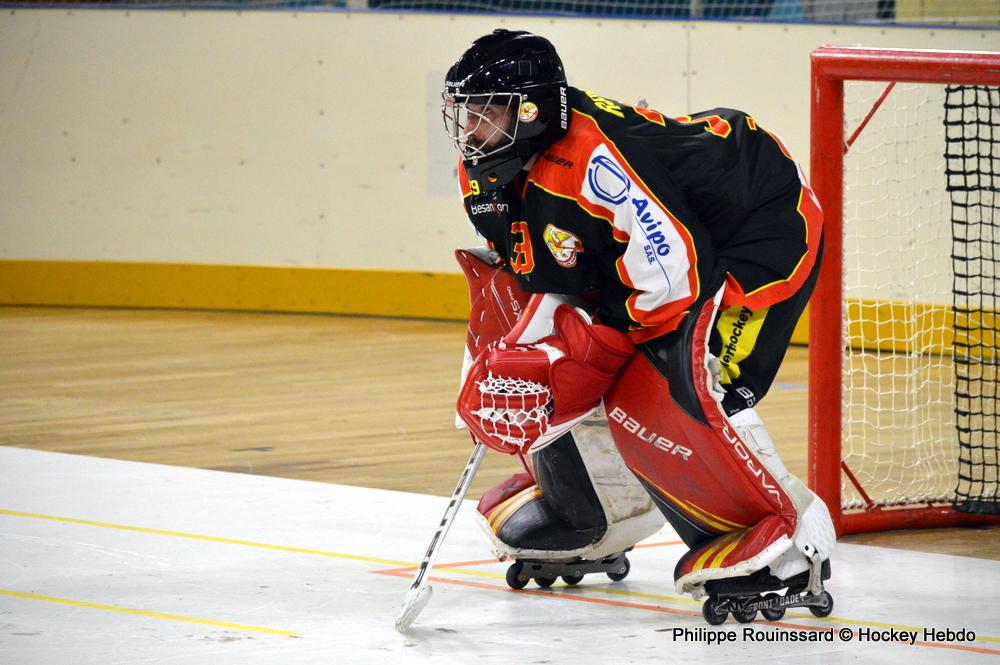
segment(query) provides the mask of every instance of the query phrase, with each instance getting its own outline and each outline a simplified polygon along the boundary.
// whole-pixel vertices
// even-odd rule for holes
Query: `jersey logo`
[[[523,221],[516,221],[511,226],[511,233],[513,240],[510,260],[510,264],[513,271],[518,274],[527,274],[533,271],[534,267],[533,251],[527,222]]]
[[[614,205],[622,203],[628,198],[628,194],[631,187],[631,181],[617,164],[611,159],[603,155],[597,155],[591,161],[587,173],[588,183],[591,190],[598,198]]]
[[[694,253],[690,246],[686,229],[680,221],[645,185],[633,171],[620,153],[612,153],[612,146],[600,142],[590,154],[587,164],[587,176],[581,184],[579,200],[590,203],[607,211],[604,218],[611,222],[615,239],[624,238],[626,243],[617,247],[621,254],[614,265],[622,282],[634,290],[626,304],[632,320],[644,325],[659,325],[665,312],[678,307],[680,302],[691,297],[697,288],[697,275],[693,268]],[[672,193],[669,183],[664,183],[662,197]]]
[[[579,253],[584,251],[583,243],[575,234],[550,224],[545,227],[543,234],[543,239],[557,263],[564,268],[571,268],[576,265]]]
[[[509,203],[486,202],[486,203],[471,204],[469,208],[473,215],[479,215],[493,213],[497,215],[501,215],[507,213],[509,210]]]

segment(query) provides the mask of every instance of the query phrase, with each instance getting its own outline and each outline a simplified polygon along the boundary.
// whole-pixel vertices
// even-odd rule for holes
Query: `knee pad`
[[[488,492],[480,503],[477,518],[499,558],[558,560],[578,557],[590,560],[600,559],[629,548],[657,531],[663,525],[663,519],[642,487],[624,465],[613,445],[603,420],[590,419],[542,450],[529,456],[532,475],[526,473],[513,476]]]

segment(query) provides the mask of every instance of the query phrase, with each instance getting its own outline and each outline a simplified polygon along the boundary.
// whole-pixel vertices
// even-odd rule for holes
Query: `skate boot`
[[[807,607],[815,617],[826,617],[833,611],[833,599],[830,593],[824,589],[823,581],[830,578],[830,559],[821,562],[817,553],[810,561],[810,569],[785,580],[778,579],[766,567],[750,575],[709,581],[705,583],[705,592],[709,595],[702,607],[703,616],[710,625],[719,625],[725,622],[730,612],[739,623],[753,622],[759,610],[766,620],[777,621],[783,617],[787,608],[796,607]],[[784,590],[784,595],[777,593]]]
[[[506,575],[506,582],[513,589],[523,589],[532,578],[540,588],[549,588],[560,576],[568,586],[575,586],[589,573],[604,573],[613,581],[620,581],[626,578],[630,570],[630,562],[626,555],[632,548],[598,560],[588,560],[581,557],[575,557],[570,559],[549,561],[533,559],[519,559],[509,566]]]

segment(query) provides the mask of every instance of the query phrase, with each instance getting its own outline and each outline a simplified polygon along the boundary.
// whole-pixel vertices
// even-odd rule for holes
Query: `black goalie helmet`
[[[529,159],[565,135],[569,121],[566,97],[566,79],[562,63],[552,44],[548,40],[524,31],[510,31],[501,29],[476,40],[451,68],[446,77],[442,109],[446,131],[460,153],[474,193],[484,193],[510,183]]]

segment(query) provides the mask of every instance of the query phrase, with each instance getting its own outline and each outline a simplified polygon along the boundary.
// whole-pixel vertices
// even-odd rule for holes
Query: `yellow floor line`
[[[403,567],[407,567],[417,565],[412,562],[408,562],[379,558],[270,544],[250,541],[164,530],[109,523],[57,516],[0,509],[0,515],[5,515],[75,524],[143,533],[236,545],[286,552],[305,554]]]
[[[0,509],[0,515],[6,515],[137,532],[237,545],[280,551],[321,556],[389,565],[399,567],[415,567],[416,563],[372,557],[331,552],[195,534],[108,523],[64,517]],[[587,586],[586,591],[615,595],[691,605],[700,605],[702,601],[696,601],[691,598],[643,593],[633,591]],[[923,630],[912,626],[834,617],[819,618],[806,613],[790,612],[787,616],[850,625],[901,629],[906,630]],[[441,566],[435,571],[447,571],[477,577],[504,579],[502,574]],[[1000,643],[1000,637],[977,635],[977,641]]]
[[[184,622],[249,632],[253,632],[292,637],[300,637],[299,633],[291,631],[212,620],[167,613],[80,601],[36,594],[0,589],[0,595],[18,598],[114,612],[148,617],[165,620]]]

